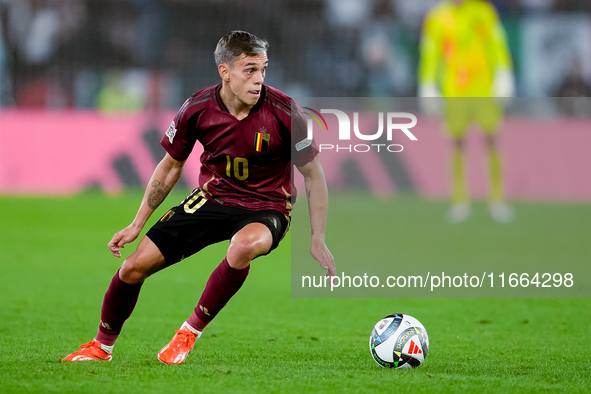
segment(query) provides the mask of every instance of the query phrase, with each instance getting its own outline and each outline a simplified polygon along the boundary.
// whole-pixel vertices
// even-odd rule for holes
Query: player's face
[[[260,96],[262,87],[264,80],[268,61],[266,53],[262,53],[254,56],[247,56],[242,53],[234,63],[233,67],[228,69],[228,77],[227,81],[233,94],[243,103],[248,106],[252,106],[256,104]]]

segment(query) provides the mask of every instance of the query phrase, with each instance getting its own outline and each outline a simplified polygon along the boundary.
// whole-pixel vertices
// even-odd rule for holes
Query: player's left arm
[[[490,26],[492,43],[491,43],[495,64],[494,63],[495,71],[492,95],[495,97],[510,97],[514,96],[515,85],[513,71],[513,64],[508,44],[507,35],[500,18],[498,14],[492,5],[488,5],[488,19]]]
[[[317,155],[312,161],[302,166],[297,167],[300,173],[304,176],[307,200],[310,219],[311,231],[311,245],[310,252],[313,257],[318,261],[322,268],[327,270],[327,276],[336,276],[336,271],[333,257],[325,242],[325,235],[328,207],[328,191],[323,170]]]
[[[420,55],[418,73],[418,97],[441,97],[441,87],[438,78],[438,68],[440,63],[442,51],[441,45],[442,41],[439,35],[438,20],[435,12],[431,11],[427,16],[423,22],[420,40]]]

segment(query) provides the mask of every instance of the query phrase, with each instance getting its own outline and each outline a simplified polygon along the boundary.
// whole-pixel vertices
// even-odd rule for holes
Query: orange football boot
[[[62,361],[73,361],[71,362],[80,361],[111,361],[112,357],[112,353],[106,353],[101,347],[100,341],[93,340],[89,342],[80,346],[80,350],[77,351],[63,358]]]
[[[158,353],[158,359],[165,364],[182,364],[191,350],[193,349],[196,339],[198,339],[199,335],[194,333],[183,325],[176,333],[172,340]]]

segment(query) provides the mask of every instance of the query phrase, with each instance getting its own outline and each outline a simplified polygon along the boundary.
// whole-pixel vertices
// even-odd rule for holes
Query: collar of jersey
[[[261,94],[257,102],[251,109],[248,115],[244,119],[258,111],[258,110],[262,105],[265,99],[266,93],[266,89],[265,85],[262,85],[261,90]],[[216,100],[221,111],[225,112],[231,115],[231,114],[223,102],[219,93],[222,86],[221,82],[215,89],[215,94]]]

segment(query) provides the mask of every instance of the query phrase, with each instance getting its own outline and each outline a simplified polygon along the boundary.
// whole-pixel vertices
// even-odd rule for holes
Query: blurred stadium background
[[[417,78],[421,29],[425,15],[439,0],[103,0],[0,0],[0,195],[71,195],[92,189],[116,194],[129,189],[143,189],[164,152],[158,143],[179,106],[192,92],[219,82],[212,54],[218,39],[232,29],[244,29],[269,40],[271,64],[266,82],[306,101],[313,108],[335,108],[330,98],[341,98],[351,108],[418,111]],[[512,202],[591,203],[591,185],[589,181],[591,130],[591,2],[582,0],[493,0],[506,30],[514,65],[517,96],[508,107],[500,135],[507,196]],[[414,130],[420,141],[396,140],[404,145],[404,152],[376,154],[329,150],[321,155],[331,194],[342,190],[367,191],[383,200],[402,194],[446,202],[450,193],[450,144],[438,119],[422,117]],[[476,200],[485,200],[490,183],[485,170],[486,148],[479,133],[471,133],[466,141],[469,194]],[[200,145],[196,148],[176,189],[181,194],[198,183]],[[400,221],[403,216],[393,207],[382,214],[382,221]],[[318,143],[334,143],[328,134],[316,133]],[[375,131],[375,114],[362,125]],[[482,258],[476,246],[467,260]],[[307,217],[303,215],[303,233],[307,233]],[[437,223],[443,220],[443,207],[442,214],[430,219]],[[540,215],[547,216],[546,207],[541,207]],[[416,212],[428,209],[418,204]],[[331,128],[335,119],[327,116]],[[546,221],[548,228],[557,223]]]
[[[438,0],[261,0],[1,0],[0,5],[1,40],[0,51],[1,104],[3,108],[40,108],[63,109],[97,108],[104,111],[155,108],[177,109],[193,91],[217,82],[212,53],[219,37],[231,30],[244,28],[270,41],[271,66],[267,83],[281,88],[293,97],[320,97],[415,96],[420,30],[424,15]],[[507,32],[515,64],[518,96],[533,97],[589,95],[591,79],[591,4],[584,0],[494,0],[493,4],[497,7]],[[579,78],[578,89],[560,89],[574,77]]]
[[[143,188],[156,162],[164,155],[158,142],[175,111],[192,92],[218,82],[212,54],[218,39],[230,30],[245,29],[269,40],[271,65],[266,82],[296,97],[416,97],[420,33],[423,17],[438,0],[278,0],[189,0],[1,0],[0,9],[0,193],[68,193],[96,187],[113,193],[127,186]],[[591,83],[591,3],[583,0],[493,0],[505,26],[514,63],[517,96],[547,98],[514,101],[508,113],[514,118],[550,116],[564,128],[562,121],[567,117],[574,132],[562,136],[568,140],[560,149],[566,159],[576,160],[577,176],[588,163],[568,149],[588,145],[584,130],[589,126]],[[537,147],[524,134],[506,133],[528,144],[533,154],[553,148],[553,128],[545,120],[531,123],[508,121],[507,129],[535,132],[539,124],[545,125],[545,136]],[[419,194],[440,198],[447,194],[445,181],[438,189],[416,183]],[[549,199],[589,200],[591,193],[566,192],[541,196]],[[182,186],[193,186],[197,170],[188,166]],[[440,168],[446,155],[433,155],[427,168]],[[531,193],[510,193],[511,198],[532,198]],[[509,181],[522,186],[522,178],[509,176]],[[332,187],[339,187],[343,180],[329,179]],[[510,142],[519,157],[523,147]],[[431,128],[441,129],[435,124],[422,123]],[[568,167],[554,171],[558,177]],[[507,168],[515,168],[509,156]],[[418,168],[409,172],[420,173],[426,170]]]

